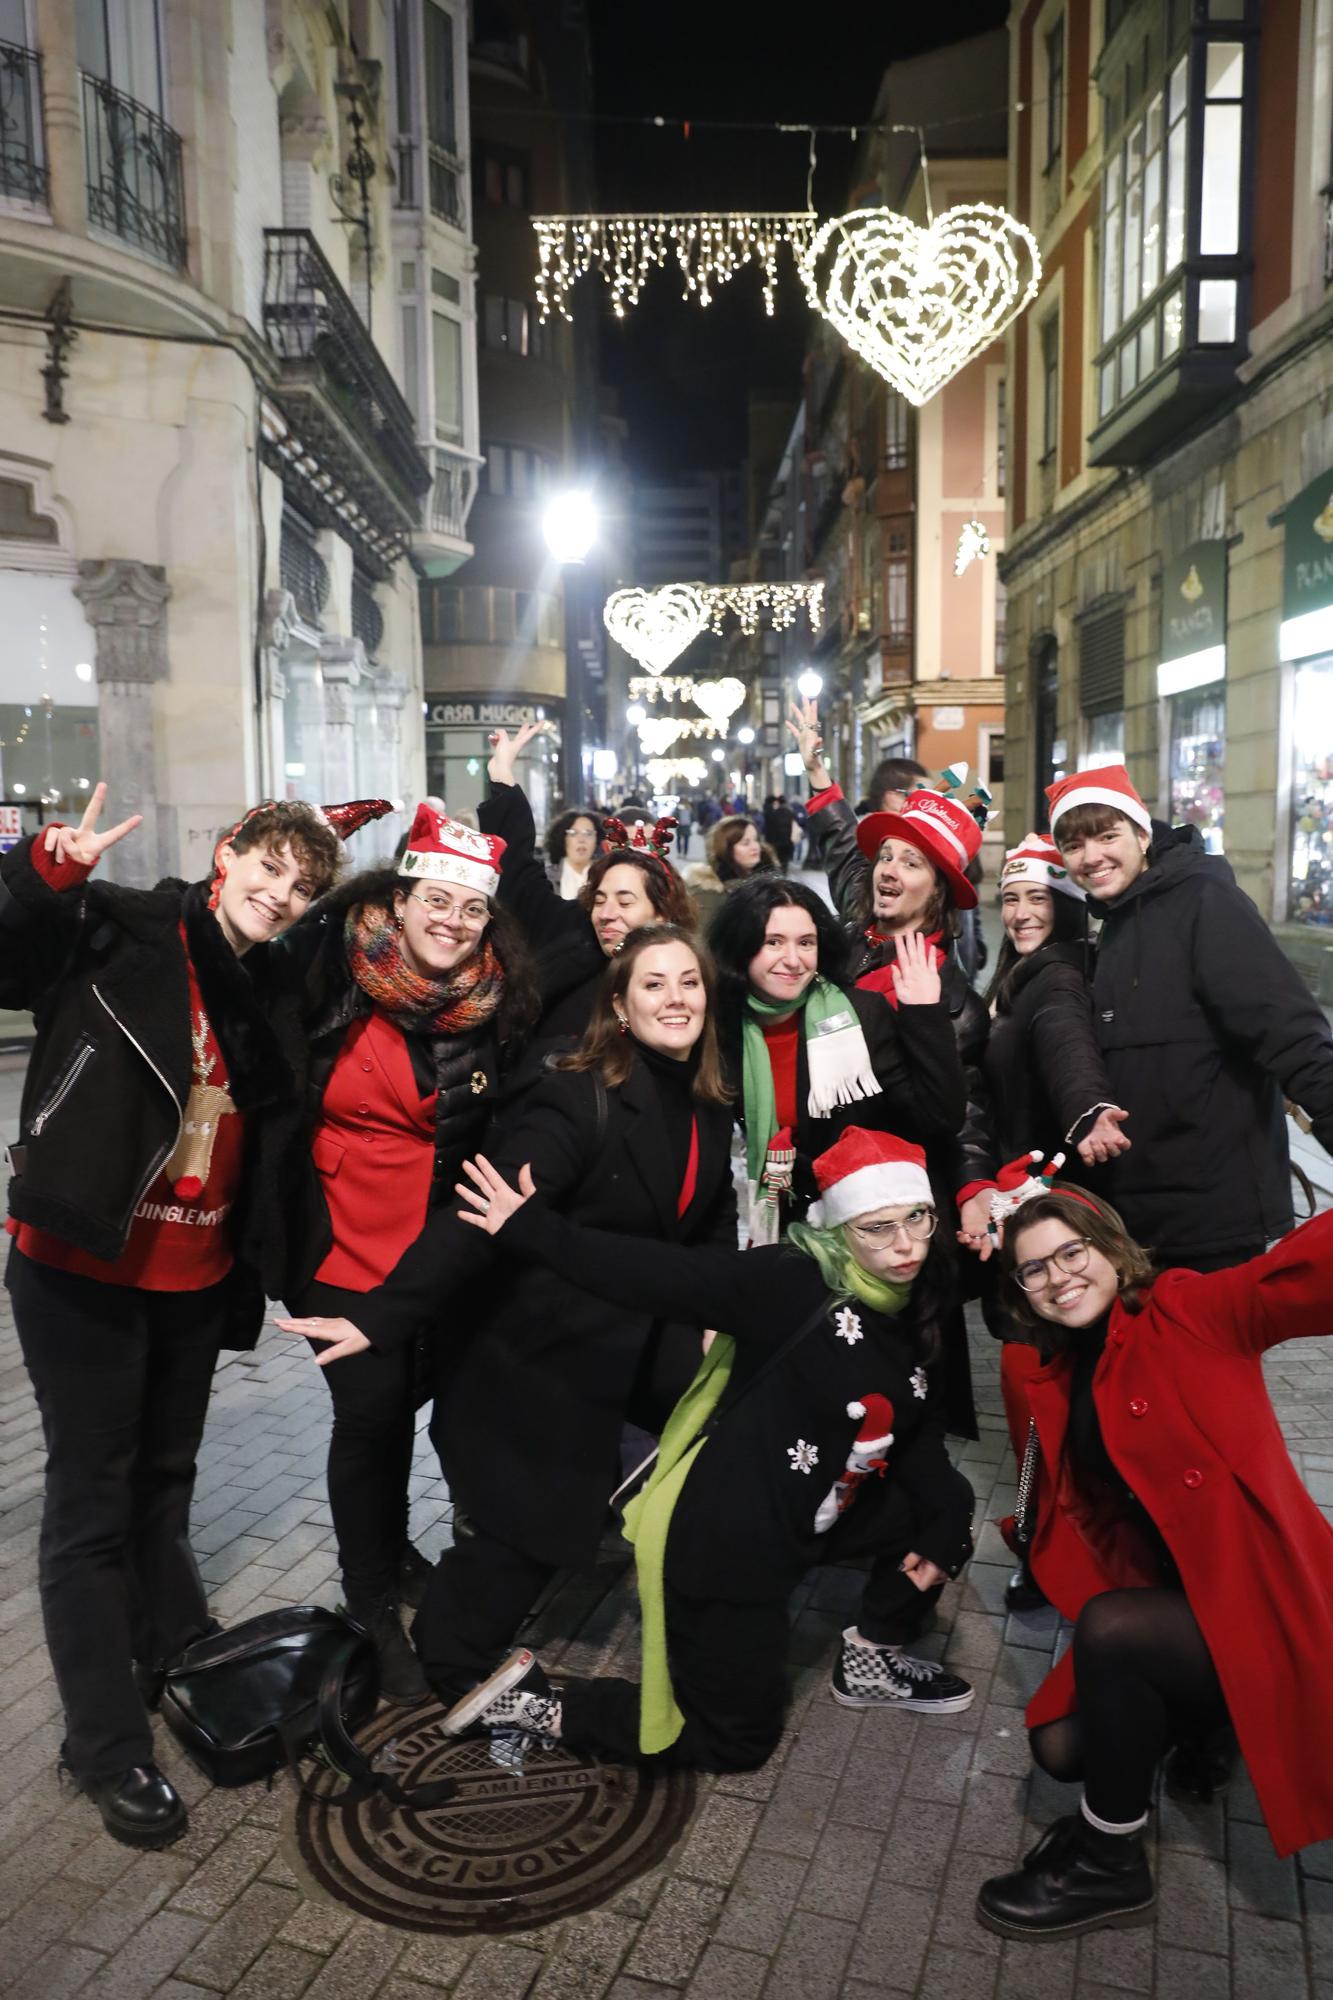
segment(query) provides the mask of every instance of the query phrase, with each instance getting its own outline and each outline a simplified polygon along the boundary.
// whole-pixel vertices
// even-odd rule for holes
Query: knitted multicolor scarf
[[[495,1014],[504,993],[504,972],[488,931],[484,933],[475,952],[456,968],[436,980],[412,972],[403,959],[398,931],[388,912],[377,905],[363,905],[348,911],[344,929],[344,943],[349,967],[355,982],[400,1031],[462,1034],[480,1027]]]

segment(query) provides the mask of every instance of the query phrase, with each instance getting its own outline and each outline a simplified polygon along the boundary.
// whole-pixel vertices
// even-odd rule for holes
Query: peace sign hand
[[[142,822],[142,814],[135,814],[101,834],[96,831],[96,824],[106,800],[107,786],[100,780],[95,787],[78,827],[50,826],[43,831],[43,846],[46,853],[53,856],[57,865],[70,862],[88,869],[95,867],[103,852],[135,830]]]
[[[506,729],[495,730],[490,737],[492,749],[487,769],[489,779],[494,783],[513,784],[515,761],[536,735],[546,733],[548,725],[543,719],[521,726],[511,737]]]
[[[791,702],[786,726],[795,741],[811,783],[819,790],[827,789],[832,781],[822,758],[822,742],[816,701],[812,698]]]
[[[942,982],[935,955],[921,932],[907,932],[897,936],[895,955],[891,968],[891,975],[895,996],[899,1005],[925,1005],[938,1002],[942,995]]]

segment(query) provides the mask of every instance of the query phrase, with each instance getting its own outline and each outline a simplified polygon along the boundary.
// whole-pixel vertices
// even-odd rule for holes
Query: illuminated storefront
[[[1190,545],[1163,572],[1161,657],[1157,670],[1157,692],[1166,709],[1162,734],[1167,746],[1169,813],[1171,824],[1196,824],[1210,853],[1224,852],[1226,685],[1226,624],[1227,550],[1222,540],[1207,540]]]
[[[1290,919],[1312,925],[1333,926],[1333,471],[1326,472],[1306,487],[1286,509],[1280,657],[1292,667],[1291,812],[1288,911]]]

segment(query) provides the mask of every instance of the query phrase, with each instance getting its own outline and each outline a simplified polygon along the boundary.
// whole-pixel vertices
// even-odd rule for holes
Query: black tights
[[[1107,1823],[1124,1824],[1140,1819],[1148,1810],[1154,1773],[1165,1752],[1180,1738],[1201,1736],[1226,1724],[1225,1701],[1205,1639],[1184,1595],[1178,1590],[1144,1588],[1106,1592],[1091,1599],[1079,1616],[1072,1641],[1078,1712],[1030,1731],[1030,1744],[1036,1764],[1062,1783],[1082,1779],[1088,1808]]]

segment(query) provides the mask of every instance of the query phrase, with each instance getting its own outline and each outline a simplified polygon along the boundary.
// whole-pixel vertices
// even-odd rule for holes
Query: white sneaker
[[[559,1695],[552,1692],[533,1651],[520,1647],[446,1713],[442,1726],[446,1734],[458,1736],[476,1724],[486,1729],[521,1729],[528,1733],[554,1738],[559,1728],[562,1707]]]
[[[929,1713],[948,1713],[966,1710],[974,1700],[975,1691],[972,1685],[933,1662],[908,1655],[899,1648],[871,1643],[861,1638],[854,1627],[844,1630],[842,1649],[831,1678],[831,1693],[841,1705],[863,1708],[884,1706]]]

